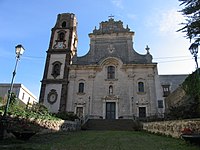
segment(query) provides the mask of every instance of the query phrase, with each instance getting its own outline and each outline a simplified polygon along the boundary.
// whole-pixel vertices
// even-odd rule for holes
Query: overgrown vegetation
[[[29,108],[25,105],[20,104],[18,99],[16,97],[14,93],[12,94],[11,95],[11,99],[8,111],[8,115],[16,117],[33,119],[51,120],[59,120],[59,119],[75,121],[73,120],[78,119],[78,116],[71,112],[61,112],[55,113],[53,114],[49,112],[47,108],[43,105],[39,103],[33,104],[31,108]],[[2,114],[3,115],[5,107],[5,102],[4,105],[0,107],[0,114]]]
[[[186,93],[189,97],[189,98],[182,102],[182,104],[178,106],[174,106],[170,108],[170,112],[167,116],[172,119],[178,119],[195,118],[199,118],[200,116],[200,74],[199,76],[200,69],[198,69],[198,70],[189,75],[185,80],[182,85],[182,87]]]
[[[0,107],[2,105],[3,99],[4,98],[0,97]]]
[[[8,115],[15,117],[26,118],[31,118],[47,120],[58,120],[58,118],[54,117],[48,110],[45,106],[39,103],[35,104],[30,108],[27,108],[26,105],[24,105],[20,104],[18,99],[16,98],[15,94],[11,94],[11,98],[9,107],[8,111]],[[3,114],[5,107],[5,103],[3,107],[2,105],[0,108],[0,113]]]
[[[79,119],[77,115],[72,112],[59,112],[55,114],[54,115],[54,116],[60,118],[64,120],[68,120],[75,121],[75,119]]]
[[[5,105],[6,105],[4,102],[3,106],[0,106],[0,128],[3,127],[7,129],[7,131],[16,134],[18,134],[20,139],[23,136],[19,134],[25,133],[28,134],[36,133],[40,131],[44,128],[39,122],[42,122],[39,120],[44,120],[45,123],[48,120],[57,121],[62,119],[67,120],[71,120],[73,121],[78,118],[77,116],[72,113],[68,113],[64,112],[56,114],[53,114],[49,112],[47,108],[43,105],[39,103],[33,104],[32,107],[27,107],[31,105],[27,105],[20,103],[19,102],[19,101],[13,93],[11,96],[9,108],[5,118],[4,119],[3,114],[5,109]]]

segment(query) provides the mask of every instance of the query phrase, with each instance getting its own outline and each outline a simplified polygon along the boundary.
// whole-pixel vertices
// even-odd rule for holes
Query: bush
[[[46,107],[42,104],[40,103],[36,103],[38,104],[34,104],[30,110],[34,112],[42,115],[45,115],[48,114],[46,115],[50,114],[50,113]]]
[[[143,126],[141,122],[139,121],[134,121],[133,124],[133,129],[136,131],[141,131],[143,128]]]
[[[56,114],[54,114],[55,116],[64,120],[68,120],[73,121],[76,119],[78,119],[78,116],[75,114],[71,112],[59,112]]]
[[[8,130],[13,131],[23,132],[24,131],[30,131],[37,132],[39,131],[41,127],[37,123],[33,122],[30,121],[30,120],[23,118],[13,117],[15,118],[8,117],[7,119],[9,120],[8,125]]]
[[[198,69],[187,77],[184,82],[183,81],[182,87],[186,93],[186,94],[189,98],[186,99],[182,101],[180,105],[172,106],[170,109],[169,107],[170,112],[167,114],[165,115],[166,119],[184,119],[195,118],[199,118],[200,116],[200,74],[199,76],[200,69]]]
[[[44,105],[40,104],[34,104],[32,108],[28,109],[27,110],[26,106],[18,104],[13,104],[9,106],[8,115],[11,115],[16,117],[25,118],[30,118],[46,120],[57,120],[60,118],[55,118],[51,113],[50,114],[48,110]],[[3,114],[5,107],[6,106],[2,106],[1,108],[0,106],[0,114],[2,111],[2,115]]]

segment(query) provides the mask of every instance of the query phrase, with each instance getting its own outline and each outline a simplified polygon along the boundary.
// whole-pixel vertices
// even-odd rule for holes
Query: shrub
[[[25,105],[20,105],[20,103],[16,104],[13,104],[9,106],[8,115],[11,115],[16,117],[25,118],[30,118],[46,120],[58,120],[58,118],[55,118],[51,113],[50,114],[48,110],[44,105],[40,104],[34,104],[32,108],[28,109],[27,109]],[[1,106],[3,107],[0,107],[0,112],[2,115],[5,108],[5,106]]]
[[[174,106],[168,109],[171,111],[165,116],[168,119],[183,119],[192,118],[196,118],[200,117],[200,74],[199,76],[200,69],[198,69],[187,77],[184,82],[183,81],[182,87],[186,93],[186,95],[190,98],[186,98],[188,99],[182,101],[180,105]]]
[[[31,131],[38,132],[40,129],[40,125],[37,124],[28,120],[29,119],[15,117],[13,118],[6,118],[9,119],[8,126],[8,130],[13,131],[23,132],[24,131]]]
[[[143,126],[141,122],[139,121],[134,121],[133,125],[133,129],[136,131],[141,131],[143,128]]]
[[[78,119],[78,116],[75,114],[71,112],[59,112],[56,114],[54,114],[55,116],[64,120],[68,120],[73,121],[76,119]]]
[[[167,113],[165,117],[169,119],[182,119],[197,118],[199,117],[199,114],[197,112],[198,106],[199,108],[199,104],[198,100],[193,99],[195,98],[191,98],[186,101],[184,101],[182,105],[178,106],[174,106],[170,108],[170,112],[168,114]]]
[[[35,104],[34,104],[31,109],[31,111],[32,111],[39,114],[43,115],[50,114],[48,110],[43,104],[39,103]]]

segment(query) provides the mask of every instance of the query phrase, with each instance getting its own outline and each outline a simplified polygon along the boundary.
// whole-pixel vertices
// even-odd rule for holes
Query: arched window
[[[60,33],[59,34],[58,40],[60,41],[63,41],[65,36],[66,35],[62,32]]]
[[[55,79],[59,74],[60,76],[61,64],[60,62],[59,62],[55,62],[51,65],[53,65],[52,71],[52,75]]]
[[[62,28],[65,28],[66,27],[66,23],[67,22],[63,21],[62,26]]]
[[[84,83],[80,82],[82,83],[79,83],[78,93],[84,93]]]
[[[111,84],[109,87],[109,95],[112,95],[113,93],[113,86]]]
[[[138,82],[138,92],[144,92],[144,83],[142,82]]]
[[[115,67],[113,66],[108,66],[107,71],[107,78],[110,79],[115,79]]]

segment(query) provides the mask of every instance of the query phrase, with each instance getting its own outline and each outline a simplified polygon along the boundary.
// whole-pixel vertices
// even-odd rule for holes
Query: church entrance
[[[77,107],[76,109],[76,113],[79,118],[83,117],[83,107]]]
[[[116,113],[116,103],[114,102],[106,102],[106,119],[116,119],[115,115]]]
[[[146,116],[146,107],[139,107],[139,117],[141,118],[145,118]]]

